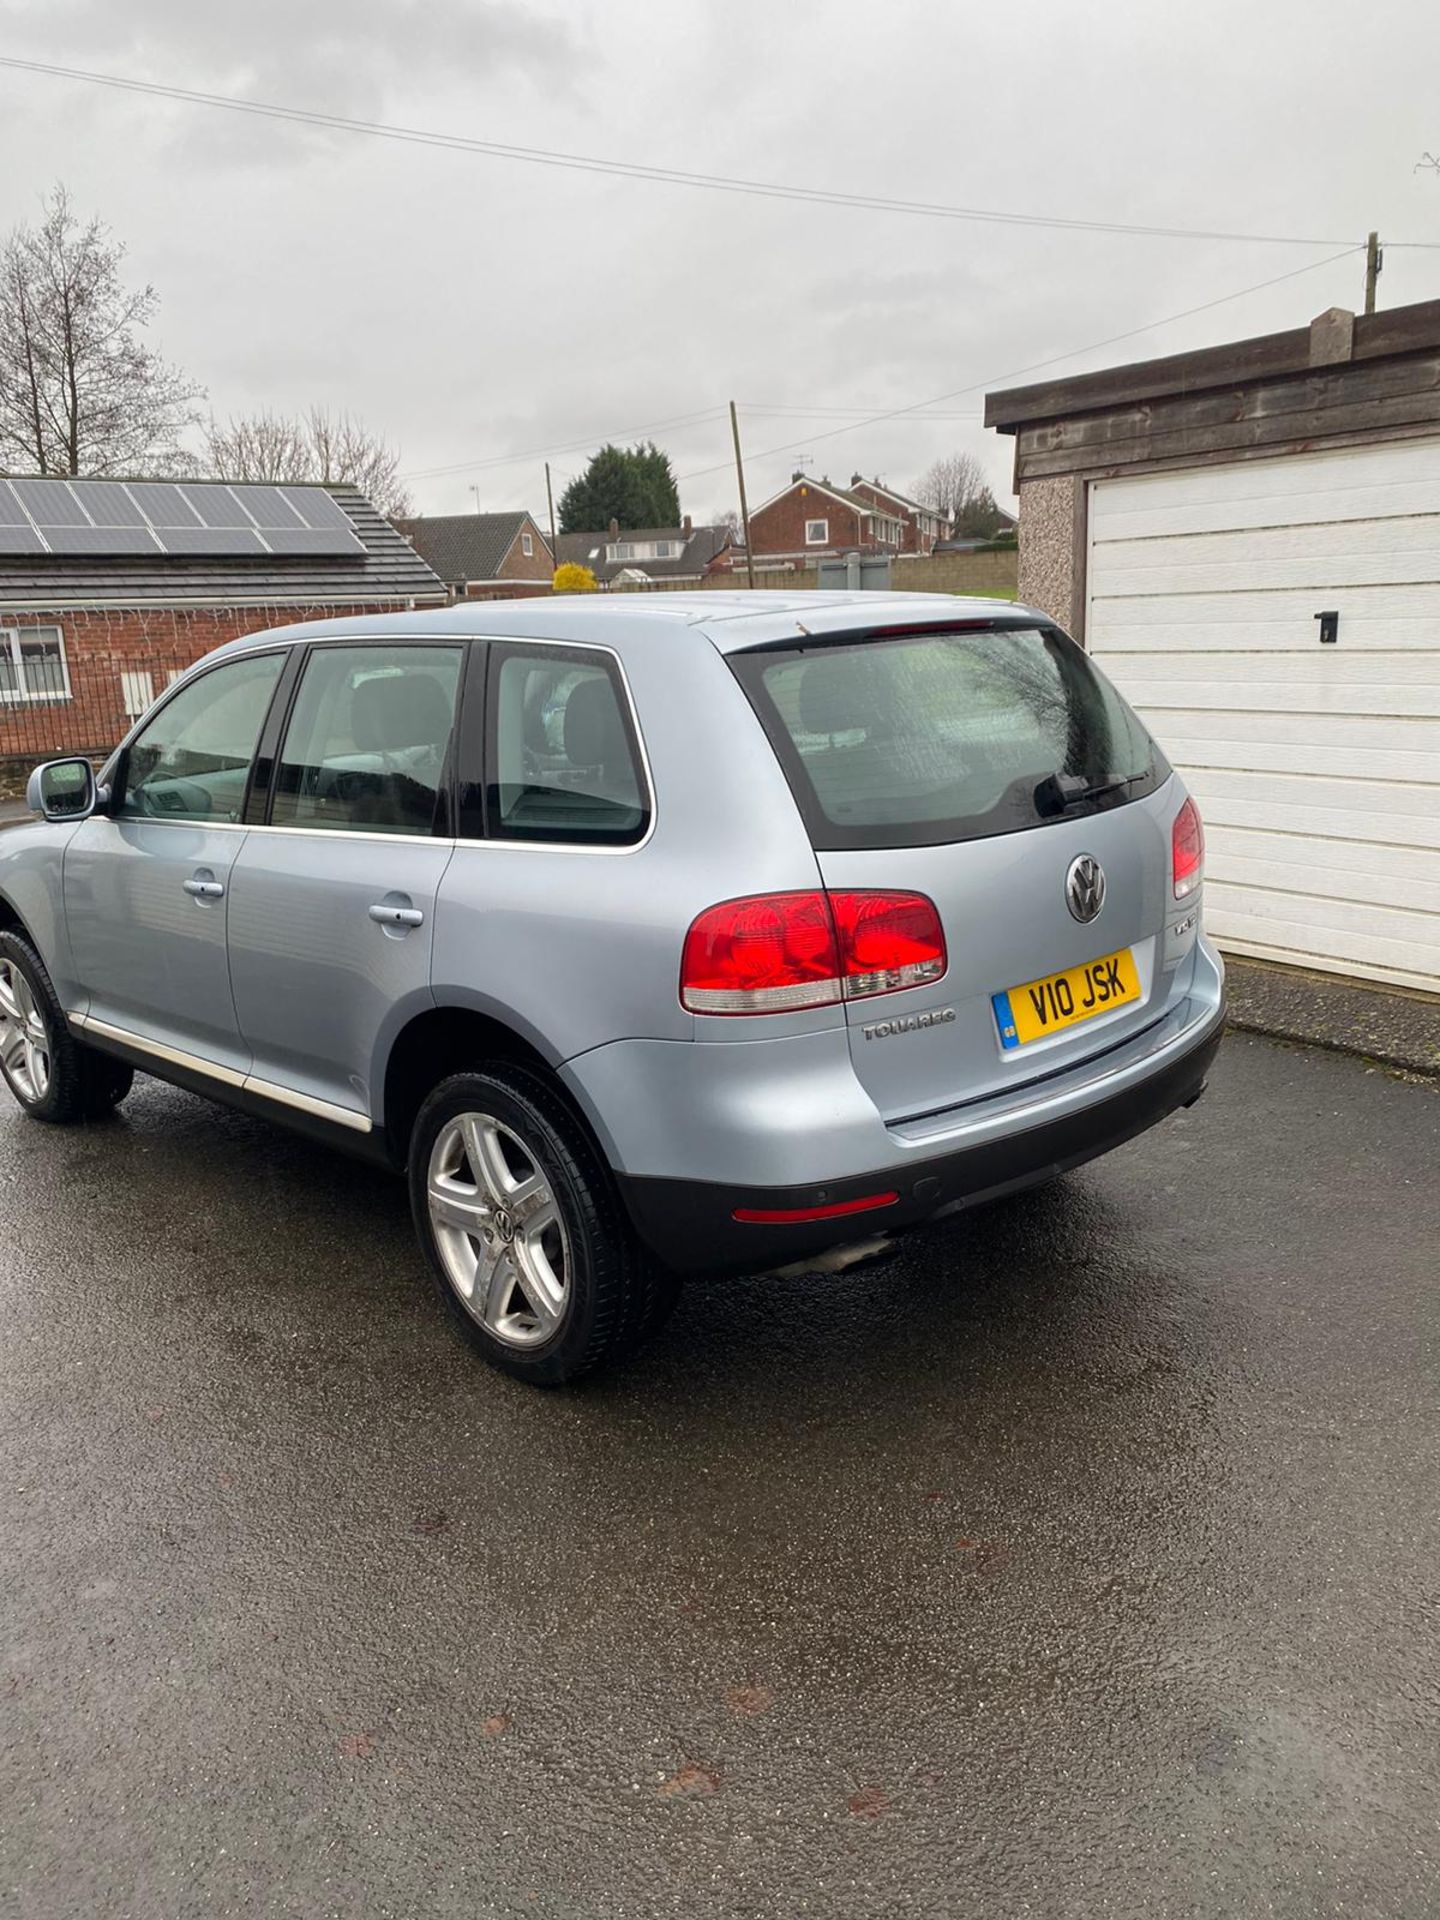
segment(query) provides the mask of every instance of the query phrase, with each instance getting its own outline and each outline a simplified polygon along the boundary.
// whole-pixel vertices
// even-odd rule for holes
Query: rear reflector
[[[687,933],[682,958],[680,998],[689,1011],[730,1015],[789,1012],[902,990],[940,979],[948,962],[938,913],[930,899],[914,893],[870,890],[815,890],[751,896],[721,903],[697,917]]]
[[[1196,890],[1203,878],[1204,844],[1203,824],[1194,800],[1187,798],[1172,826],[1172,881],[1174,897],[1181,900]]]
[[[830,1204],[806,1208],[770,1210],[766,1209],[735,1209],[732,1216],[738,1222],[752,1224],[794,1224],[820,1221],[887,1207],[898,1203],[898,1193],[892,1191]]]

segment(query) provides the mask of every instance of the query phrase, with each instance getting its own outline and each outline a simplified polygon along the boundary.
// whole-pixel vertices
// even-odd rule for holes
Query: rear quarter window
[[[495,642],[490,662],[488,819],[490,837],[583,845],[628,845],[642,838],[649,824],[650,804],[626,692],[613,658],[596,650]]]
[[[1030,626],[991,626],[843,639],[827,644],[733,655],[731,663],[778,753],[816,846],[823,849],[934,844],[1017,831],[1127,802],[1155,789],[1170,771],[1141,722],[1077,646],[1057,630]]]

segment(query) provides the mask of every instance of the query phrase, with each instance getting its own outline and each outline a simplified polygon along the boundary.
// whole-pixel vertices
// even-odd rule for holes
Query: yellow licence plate
[[[1141,989],[1132,953],[1128,948],[1086,964],[1047,976],[991,996],[1003,1049],[1011,1051],[1139,998]]]

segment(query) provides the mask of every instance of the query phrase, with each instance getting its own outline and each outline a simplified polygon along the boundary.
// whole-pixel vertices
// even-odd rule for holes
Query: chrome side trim
[[[81,1033],[89,1032],[229,1086],[359,1132],[372,1132],[372,1122],[367,1115],[225,1066],[159,1042],[90,1015],[72,1012],[66,1016],[71,1026]]]
[[[244,1080],[244,1090],[359,1132],[371,1132],[372,1124],[367,1115],[280,1085],[249,1076]]]
[[[248,1077],[243,1073],[114,1025],[90,1015],[71,1013],[67,1016],[72,1027],[110,1039],[169,1063],[204,1075],[236,1088],[243,1088]]]

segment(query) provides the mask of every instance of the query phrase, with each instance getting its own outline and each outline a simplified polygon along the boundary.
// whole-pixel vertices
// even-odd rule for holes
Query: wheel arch
[[[382,1114],[390,1157],[399,1168],[406,1164],[410,1137],[416,1115],[432,1087],[449,1074],[465,1068],[509,1063],[538,1074],[586,1128],[603,1159],[609,1163],[590,1119],[556,1072],[556,1063],[529,1034],[498,1013],[465,1005],[448,1004],[429,1008],[413,1016],[396,1035],[385,1061]]]

